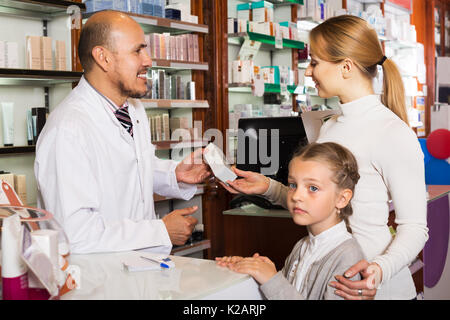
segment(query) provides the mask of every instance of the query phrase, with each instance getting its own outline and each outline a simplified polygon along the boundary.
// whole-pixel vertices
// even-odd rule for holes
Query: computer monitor
[[[239,119],[238,126],[238,141],[236,167],[242,170],[257,172],[276,180],[287,185],[288,171],[288,166],[294,152],[304,145],[309,144],[301,116],[294,117],[271,117],[243,118]]]

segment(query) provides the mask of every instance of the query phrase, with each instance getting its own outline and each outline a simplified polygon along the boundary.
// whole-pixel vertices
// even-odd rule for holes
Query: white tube
[[[20,237],[22,225],[21,224],[19,215],[16,214],[3,219],[1,239],[2,247],[2,271],[3,293],[3,299],[7,300],[18,299],[22,300],[28,298],[28,285],[27,268],[20,256]]]
[[[27,139],[28,145],[32,145],[33,141],[33,125],[32,114],[31,110],[27,110]]]
[[[3,140],[4,146],[13,146],[14,138],[14,106],[12,102],[2,102],[1,104],[2,108],[2,112],[3,136]]]

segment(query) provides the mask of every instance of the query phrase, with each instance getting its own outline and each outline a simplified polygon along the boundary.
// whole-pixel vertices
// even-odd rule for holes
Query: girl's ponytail
[[[406,109],[404,88],[402,79],[398,69],[394,62],[390,59],[386,59],[382,64],[383,70],[383,93],[381,99],[382,103],[398,116],[402,120],[409,126],[408,119]]]

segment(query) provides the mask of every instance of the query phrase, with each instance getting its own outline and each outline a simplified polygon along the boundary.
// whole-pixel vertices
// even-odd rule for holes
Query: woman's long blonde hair
[[[371,79],[377,75],[377,64],[382,61],[384,54],[376,32],[366,21],[358,17],[350,15],[342,15],[328,19],[310,31],[310,46],[313,51],[320,59],[334,63],[338,63],[349,57],[364,74]],[[383,72],[383,93],[381,99],[382,103],[386,106],[408,125],[408,120],[406,111],[404,87],[401,76],[394,62],[387,58],[382,64]]]

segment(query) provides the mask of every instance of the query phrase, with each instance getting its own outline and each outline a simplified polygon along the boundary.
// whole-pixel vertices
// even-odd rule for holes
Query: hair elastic
[[[378,62],[377,63],[378,65],[382,65],[387,58],[386,56],[383,56],[381,60]]]

